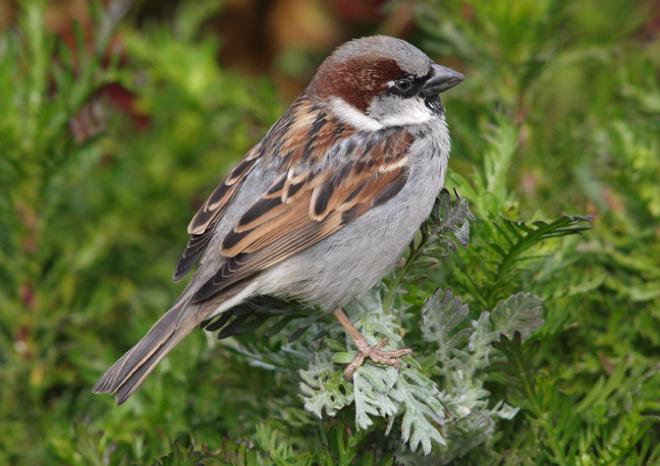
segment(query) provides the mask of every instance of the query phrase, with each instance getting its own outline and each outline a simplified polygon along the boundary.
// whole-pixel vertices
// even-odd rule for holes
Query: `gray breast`
[[[443,185],[449,150],[449,139],[444,120],[435,120],[419,127],[417,137],[409,152],[410,168],[408,181],[402,190],[386,203],[371,210],[329,237],[299,254],[263,272],[259,278],[258,293],[284,297],[292,297],[331,310],[346,303],[375,285],[394,265],[414,236],[420,225],[429,215],[437,195]]]

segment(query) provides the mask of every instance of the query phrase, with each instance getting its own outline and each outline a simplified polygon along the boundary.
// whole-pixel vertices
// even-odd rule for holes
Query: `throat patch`
[[[441,99],[439,95],[435,95],[425,98],[425,105],[431,110],[433,114],[439,116],[443,114],[445,110]]]

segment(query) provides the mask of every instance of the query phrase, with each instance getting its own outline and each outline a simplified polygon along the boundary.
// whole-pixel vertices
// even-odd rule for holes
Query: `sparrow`
[[[177,264],[173,279],[179,280],[196,266],[194,276],[172,307],[151,328],[144,337],[103,374],[94,387],[93,392],[114,394],[118,405],[124,402],[174,346],[194,329],[237,306],[262,297],[293,300],[331,312],[355,344],[358,353],[343,373],[349,379],[365,359],[398,368],[398,359],[412,352],[408,348],[385,352],[386,339],[371,346],[349,320],[341,307],[373,287],[395,264],[431,210],[444,181],[451,146],[440,94],[463,81],[463,74],[432,62],[422,51],[403,40],[383,35],[354,39],[337,48],[319,67],[310,84],[263,137],[228,174],[201,206],[188,225],[189,240]]]

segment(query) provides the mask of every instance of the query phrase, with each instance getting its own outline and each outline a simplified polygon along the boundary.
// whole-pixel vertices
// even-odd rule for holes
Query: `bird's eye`
[[[413,82],[409,79],[400,79],[395,81],[394,80],[394,85],[397,90],[401,92],[407,92],[411,90],[413,86]]]

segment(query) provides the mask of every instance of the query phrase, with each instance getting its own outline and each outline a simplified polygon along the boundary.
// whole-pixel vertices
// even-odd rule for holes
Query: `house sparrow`
[[[377,363],[398,367],[398,358],[411,352],[407,349],[384,351],[385,339],[371,347],[344,314],[341,307],[373,286],[391,269],[431,210],[444,179],[451,145],[439,94],[463,81],[463,74],[433,63],[422,51],[402,40],[384,36],[356,39],[339,47],[321,65],[305,91],[210,195],[188,225],[189,241],[175,269],[174,280],[180,279],[198,262],[196,274],[171,309],[97,381],[93,392],[115,394],[118,405],[127,399],[168,352],[194,328],[231,308],[262,296],[299,300],[332,313],[357,346],[358,354],[345,370],[347,379],[366,357]]]

